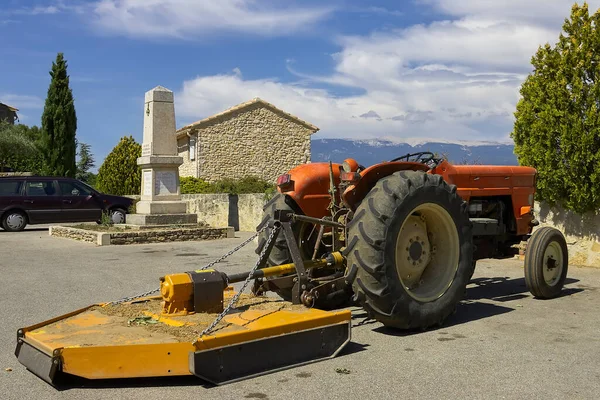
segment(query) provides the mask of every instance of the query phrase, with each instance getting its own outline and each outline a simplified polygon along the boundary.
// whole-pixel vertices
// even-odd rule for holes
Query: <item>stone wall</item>
[[[263,207],[268,200],[264,194],[240,194],[238,199],[239,229],[241,231],[255,231],[263,217]]]
[[[267,201],[265,194],[242,194],[238,195],[220,194],[186,194],[182,196],[182,200],[187,202],[187,212],[197,214],[199,223],[201,221],[212,227],[224,227],[231,226],[238,231],[254,231],[262,218],[262,208]]]
[[[12,177],[29,176],[33,176],[33,173],[29,172],[0,172],[0,177]]]
[[[175,229],[169,229],[161,230],[157,229],[149,231],[142,231],[122,232],[110,233],[110,245],[118,245],[142,243],[156,243],[180,241],[189,241],[210,240],[221,239],[229,237],[228,232],[226,228],[179,228]]]
[[[179,173],[180,177],[198,177],[198,172],[197,153],[195,160],[190,160],[189,145],[189,139],[187,135],[183,137],[177,139],[178,155],[183,158],[183,164],[179,168]]]
[[[51,226],[49,229],[49,235],[55,237],[62,237],[96,244],[100,246],[109,245],[120,245],[144,243],[156,243],[182,241],[193,241],[221,239],[234,237],[234,232],[232,228],[228,227],[221,228],[203,227],[170,227],[147,230],[132,229],[132,230],[116,232],[105,232],[89,230],[60,226]]]
[[[198,222],[203,222],[212,227],[224,227],[231,226],[228,224],[229,212],[229,194],[185,194],[180,196],[187,204],[187,213],[198,215]]]
[[[555,227],[565,234],[569,250],[569,254],[570,264],[600,267],[600,213],[589,213],[582,216],[578,214],[565,210],[560,207],[551,207],[546,204],[536,202],[534,208],[534,212],[540,223],[539,227],[546,226]]]
[[[51,226],[49,229],[49,235],[56,237],[61,237],[97,244],[98,242],[98,232],[79,229],[67,227],[59,226]]]
[[[178,154],[184,158],[184,163],[180,168],[180,176],[192,176],[211,181],[227,178],[241,178],[247,176],[256,176],[273,183],[279,175],[300,164],[310,162],[310,138],[313,131],[283,113],[276,112],[260,103],[257,103],[214,119],[198,128],[192,135],[196,138],[196,160],[190,161],[189,155],[189,140],[187,136],[178,139]]]

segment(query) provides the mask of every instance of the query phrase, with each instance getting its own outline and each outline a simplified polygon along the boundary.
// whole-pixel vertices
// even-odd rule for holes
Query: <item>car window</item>
[[[29,179],[26,183],[25,192],[27,196],[52,196],[56,195],[56,191],[54,186],[53,181],[29,181]]]
[[[63,196],[89,196],[91,193],[91,191],[83,185],[75,182],[61,181],[63,182],[59,182],[60,189]]]
[[[22,185],[23,181],[15,180],[0,180],[0,196],[15,196],[20,195]]]

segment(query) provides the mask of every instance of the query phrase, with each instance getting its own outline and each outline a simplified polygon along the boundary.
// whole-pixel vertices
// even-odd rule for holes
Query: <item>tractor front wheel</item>
[[[526,286],[534,297],[542,299],[547,299],[557,297],[560,293],[566,279],[568,267],[568,251],[566,241],[562,233],[558,229],[547,227],[542,227],[534,232],[528,242],[525,257],[525,264],[524,269]]]
[[[353,288],[357,299],[370,316],[388,326],[403,329],[424,328],[439,325],[452,313],[463,296],[472,271],[472,260],[473,252],[471,224],[468,217],[467,205],[456,192],[456,187],[449,185],[439,176],[416,171],[401,171],[381,179],[362,201],[349,225],[349,249],[347,256],[349,275],[356,273]]]

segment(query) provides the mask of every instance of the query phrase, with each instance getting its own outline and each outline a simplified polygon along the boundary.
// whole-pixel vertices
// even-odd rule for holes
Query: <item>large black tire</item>
[[[387,326],[402,329],[426,328],[439,325],[455,310],[458,303],[464,296],[466,286],[473,270],[472,226],[469,220],[467,204],[456,192],[456,186],[447,184],[440,175],[433,175],[418,171],[401,171],[381,179],[362,201],[349,225],[347,261],[350,269],[348,276],[356,276],[353,283],[355,297],[369,315]],[[399,267],[422,268],[412,278],[410,274],[401,279]],[[415,232],[426,232],[425,237],[412,236]],[[450,263],[443,259],[455,260]]]
[[[565,238],[559,230],[549,227],[542,227],[534,232],[528,242],[525,256],[524,269],[526,286],[533,296],[540,299],[549,299],[559,296],[565,282],[568,270],[568,250]]]

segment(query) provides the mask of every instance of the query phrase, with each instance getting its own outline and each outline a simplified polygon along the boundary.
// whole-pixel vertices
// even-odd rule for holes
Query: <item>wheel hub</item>
[[[23,224],[24,220],[22,215],[18,214],[12,214],[7,217],[6,222],[7,226],[12,229],[18,229]]]
[[[396,270],[401,281],[410,296],[419,301],[426,302],[432,301],[442,296],[452,283],[458,267],[459,257],[459,239],[455,223],[447,211],[439,205],[432,203],[424,203],[414,209],[404,222],[397,237],[396,246]]]
[[[416,216],[409,216],[402,230],[400,237],[404,239],[403,245],[400,249],[400,259],[403,260],[404,268],[402,268],[402,279],[408,288],[412,288],[420,283],[422,275],[431,258],[431,250],[425,223],[422,219]]]
[[[556,284],[560,278],[562,274],[562,260],[563,256],[561,246],[556,242],[551,242],[546,249],[544,253],[544,264],[543,273],[544,279],[549,286],[552,286]]]
[[[420,260],[423,252],[423,247],[419,242],[415,240],[410,246],[409,249],[409,254],[411,258],[415,261],[416,261]]]

